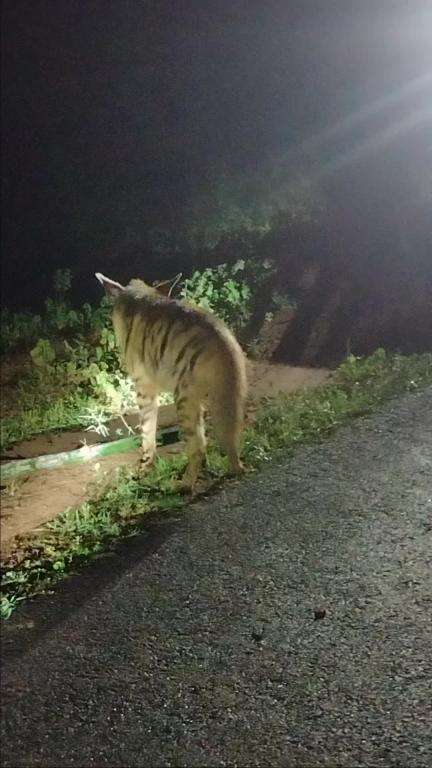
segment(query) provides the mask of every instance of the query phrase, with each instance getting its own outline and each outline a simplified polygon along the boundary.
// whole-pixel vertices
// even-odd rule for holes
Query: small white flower
[[[233,265],[232,270],[232,271],[234,274],[238,272],[239,271],[244,270],[245,266],[245,261],[242,259],[240,259]]]

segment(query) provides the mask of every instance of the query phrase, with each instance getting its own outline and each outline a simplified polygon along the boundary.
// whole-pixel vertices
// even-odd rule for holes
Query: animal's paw
[[[193,495],[194,493],[194,485],[182,478],[180,479],[171,481],[171,485],[173,493],[178,493],[186,495],[188,494]]]
[[[199,478],[199,473],[190,471],[187,467],[181,479],[172,481],[172,486],[174,491],[180,493],[194,495],[196,491]]]
[[[230,465],[229,472],[230,475],[235,477],[239,477],[245,474],[247,470],[243,464],[240,460],[236,460],[238,461],[234,462]]]
[[[139,459],[136,466],[136,471],[139,476],[142,476],[150,472],[154,465],[154,455],[142,454]]]

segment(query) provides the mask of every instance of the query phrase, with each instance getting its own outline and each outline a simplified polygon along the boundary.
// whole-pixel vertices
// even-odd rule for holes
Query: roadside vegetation
[[[104,297],[97,308],[85,303],[80,309],[73,309],[68,298],[71,281],[71,271],[61,270],[54,275],[53,296],[45,301],[43,313],[35,316],[28,313],[9,313],[6,309],[1,312],[2,365],[6,374],[18,353],[22,362],[11,387],[7,381],[3,388],[3,416],[1,428],[1,450],[18,441],[29,438],[38,433],[92,424],[100,425],[112,414],[116,414],[134,403],[133,387],[119,369],[114,336],[110,321],[110,305]]]
[[[67,510],[56,519],[46,525],[36,534],[17,543],[17,548],[2,565],[1,615],[7,619],[18,605],[27,598],[50,589],[61,579],[72,574],[95,555],[108,552],[120,538],[137,535],[145,524],[150,513],[169,513],[173,510],[180,511],[188,503],[188,499],[172,490],[172,480],[180,476],[185,464],[185,457],[175,456],[169,459],[159,458],[153,471],[143,478],[139,478],[129,471],[120,471],[114,481],[102,483],[96,487],[92,499],[75,509]],[[381,349],[368,358],[348,357],[335,372],[330,383],[314,391],[297,393],[264,402],[253,423],[245,432],[243,458],[249,471],[255,471],[281,450],[292,452],[298,444],[324,438],[352,417],[368,415],[388,399],[408,391],[415,391],[432,383],[432,354],[405,356],[390,354]],[[225,459],[211,443],[208,458],[208,473],[213,479],[213,486],[225,479],[227,472]]]
[[[111,323],[109,302],[104,296],[96,308],[87,303],[78,309],[72,308],[69,298],[72,277],[69,269],[55,272],[51,297],[46,300],[42,314],[1,312],[1,346],[2,362],[5,370],[19,352],[24,361],[13,387],[3,387],[3,416],[1,428],[0,450],[4,452],[10,445],[43,432],[84,426],[103,432],[106,421],[125,413],[136,405],[134,389],[129,379],[119,368],[115,339]],[[247,345],[248,328],[261,287],[274,279],[273,264],[268,260],[262,262],[239,260],[232,265],[224,264],[194,272],[179,285],[178,296],[217,313]],[[270,296],[269,311],[280,305],[281,297],[275,292]]]

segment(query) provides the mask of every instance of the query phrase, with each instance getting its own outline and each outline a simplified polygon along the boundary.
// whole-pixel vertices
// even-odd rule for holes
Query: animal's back
[[[225,433],[230,425],[240,431],[246,392],[246,372],[243,352],[233,335],[219,319],[207,312],[181,302],[162,297],[143,295],[128,288],[116,301],[113,318],[126,369],[135,380],[143,380],[156,391],[172,391],[178,400],[183,396],[195,397],[200,401],[208,400],[217,433]]]

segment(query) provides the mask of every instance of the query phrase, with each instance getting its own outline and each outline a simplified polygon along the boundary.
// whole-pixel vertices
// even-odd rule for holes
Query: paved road
[[[432,393],[432,389],[394,402],[375,417],[354,423],[324,444],[301,449],[293,460],[281,456],[258,474],[191,508],[186,517],[153,524],[147,535],[123,546],[118,556],[95,564],[53,596],[37,600],[20,611],[4,630],[5,662],[3,674],[3,766],[143,766],[394,766],[420,768],[432,765],[431,629],[432,587]]]

